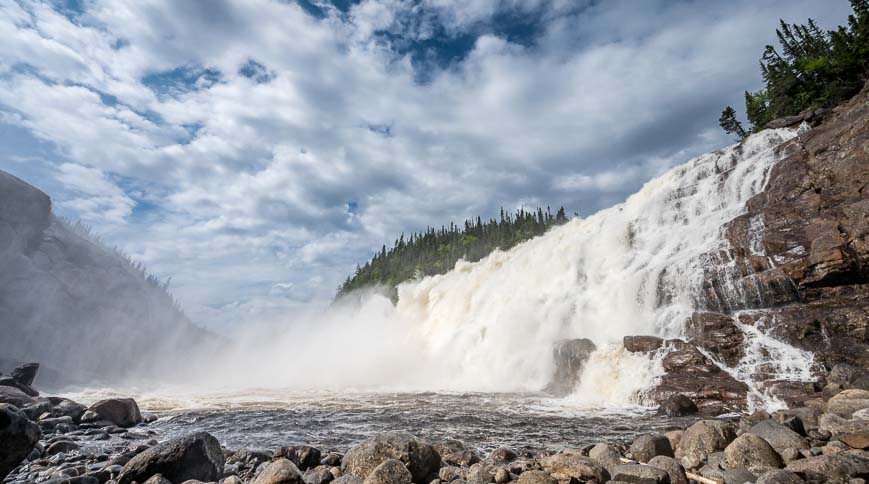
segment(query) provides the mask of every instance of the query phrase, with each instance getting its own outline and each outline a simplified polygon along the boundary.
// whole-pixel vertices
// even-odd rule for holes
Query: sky
[[[551,0],[82,0],[0,1],[0,167],[50,194],[56,214],[89,224],[110,245],[120,248],[164,281],[193,321],[219,331],[261,320],[271,320],[331,301],[342,280],[384,244],[390,245],[399,235],[472,217],[495,217],[501,208],[551,206],[584,216],[624,200],[645,182],[693,156],[733,142],[716,124],[722,108],[729,103],[741,111],[743,91],[762,87],[757,60],[766,44],[774,43],[777,21],[802,22],[811,17],[827,29],[843,22],[850,10],[847,0],[609,1]]]

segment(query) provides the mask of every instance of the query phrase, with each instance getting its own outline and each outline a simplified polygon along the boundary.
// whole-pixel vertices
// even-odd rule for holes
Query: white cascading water
[[[766,130],[747,139],[744,143],[698,157],[647,183],[624,203],[554,229],[507,252],[496,252],[477,263],[459,262],[452,272],[400,285],[396,315],[413,326],[424,349],[443,379],[433,385],[461,389],[492,390],[523,390],[540,388],[553,373],[551,353],[554,341],[565,338],[589,338],[599,346],[585,370],[575,398],[592,403],[628,403],[660,373],[660,363],[621,351],[619,344],[625,335],[649,334],[667,337],[679,337],[685,320],[695,308],[693,302],[703,278],[701,255],[727,246],[721,234],[722,225],[741,213],[747,200],[764,188],[771,167],[778,161],[774,147],[797,135],[793,130]]]
[[[451,272],[401,284],[396,306],[385,297],[370,293],[340,302],[324,314],[297,315],[293,322],[269,329],[251,328],[234,338],[236,349],[208,359],[202,374],[180,379],[223,388],[278,388],[310,390],[523,392],[541,390],[554,375],[553,344],[561,339],[588,338],[597,345],[569,402],[576,406],[621,406],[639,404],[638,396],[662,374],[661,358],[626,352],[620,343],[625,335],[681,336],[686,318],[692,314],[704,276],[704,254],[728,248],[721,226],[743,212],[747,200],[764,189],[771,168],[781,155],[773,148],[797,135],[794,130],[765,130],[736,145],[694,159],[652,180],[623,203],[601,211],[585,219],[574,219],[508,251],[496,251],[477,263],[459,262]],[[753,328],[745,328],[750,353],[739,368],[726,369],[741,379],[749,378],[762,353],[790,356],[781,344],[765,336],[752,337]],[[786,363],[780,370],[790,373],[798,363]]]

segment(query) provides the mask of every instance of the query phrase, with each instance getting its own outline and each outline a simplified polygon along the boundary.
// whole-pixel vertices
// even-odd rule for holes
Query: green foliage
[[[747,134],[741,124],[736,117],[736,111],[730,106],[726,106],[719,119],[720,126],[729,134],[736,134],[740,140],[745,138]]]
[[[811,18],[807,24],[788,24],[781,20],[776,32],[780,48],[767,45],[760,60],[761,71],[766,86],[763,90],[753,93],[745,92],[746,114],[753,133],[763,129],[769,121],[781,117],[795,115],[807,110],[830,107],[855,95],[869,79],[869,0],[851,0],[853,14],[848,17],[847,25],[828,32],[822,31]],[[735,132],[731,122],[725,126],[723,114],[720,125],[729,133]]]
[[[465,220],[463,229],[452,223],[448,227],[442,226],[439,230],[429,227],[423,232],[413,234],[406,240],[403,233],[390,250],[385,246],[343,283],[338,292],[339,296],[356,289],[378,285],[385,285],[393,290],[401,282],[430,275],[445,273],[453,268],[459,259],[477,262],[497,248],[506,250],[521,242],[542,234],[552,226],[565,223],[568,219],[562,206],[553,216],[548,207],[545,213],[540,207],[535,211],[518,210],[513,216],[501,209],[499,220],[491,219],[485,223],[478,217],[474,220]]]

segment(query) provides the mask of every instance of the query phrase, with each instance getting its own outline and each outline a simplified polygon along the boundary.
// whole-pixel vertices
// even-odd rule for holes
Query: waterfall
[[[775,147],[797,135],[793,130],[764,130],[735,145],[697,157],[653,179],[623,203],[567,223],[507,251],[498,250],[474,264],[460,260],[452,271],[400,284],[397,304],[371,291],[345,298],[324,314],[302,315],[268,333],[257,330],[237,338],[239,353],[222,355],[226,368],[215,372],[211,362],[209,368],[224,386],[239,378],[244,385],[287,386],[298,388],[362,388],[373,390],[508,392],[542,390],[554,373],[553,344],[562,339],[587,338],[598,346],[582,371],[580,382],[570,399],[580,404],[617,406],[641,403],[637,397],[662,374],[661,355],[630,354],[620,345],[625,335],[655,335],[667,338],[682,336],[685,320],[701,305],[704,276],[710,265],[727,272],[726,257],[709,258],[709,254],[727,254],[729,247],[721,226],[743,212],[746,202],[765,187],[772,166],[783,156]],[[722,288],[727,299],[740,300],[744,287]],[[747,379],[750,370],[728,369]]]
[[[622,402],[650,383],[657,374],[655,361],[613,349],[626,335],[644,334],[672,337],[680,337],[685,319],[695,310],[704,273],[704,255],[728,249],[722,234],[722,225],[743,212],[746,201],[764,188],[771,168],[779,159],[775,147],[796,135],[792,130],[767,130],[748,138],[745,142],[693,159],[652,180],[626,201],[584,219],[575,219],[507,252],[497,251],[477,263],[459,262],[451,272],[400,285],[396,316],[413,327],[422,349],[419,357],[430,360],[442,379],[435,386],[492,390],[532,389],[541,387],[552,373],[551,349],[554,342],[564,338],[589,338],[601,348],[586,367],[578,393],[592,400]],[[628,363],[636,370],[617,372],[613,369]],[[643,358],[647,361],[644,369],[636,369]]]

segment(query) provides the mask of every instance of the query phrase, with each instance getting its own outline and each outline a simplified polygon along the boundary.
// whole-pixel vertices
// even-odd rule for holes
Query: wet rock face
[[[748,201],[743,214],[723,225],[727,246],[702,256],[705,268],[704,282],[696,303],[700,309],[685,324],[688,345],[705,352],[720,363],[734,368],[745,356],[747,338],[740,325],[753,326],[769,336],[814,354],[816,366],[810,369],[819,378],[837,364],[846,363],[854,367],[844,380],[828,390],[830,395],[844,388],[869,387],[869,368],[869,185],[869,84],[857,97],[835,109],[822,124],[775,148],[783,159],[771,168],[766,188]],[[746,391],[740,384],[708,367],[696,350],[679,348],[663,362],[667,372],[649,396],[659,403],[675,394],[685,394],[695,401],[703,414],[745,409]],[[816,390],[809,385],[775,380],[774,374],[761,366],[751,378],[763,384],[763,389],[794,407],[813,397]]]
[[[34,423],[29,421],[25,414],[12,405],[0,403],[0,482],[24,460],[33,449],[41,436],[40,428]]]
[[[836,109],[837,113],[820,126],[803,134],[779,148],[791,154],[772,168],[766,190],[749,200],[746,213],[725,225],[726,237],[732,247],[728,256],[736,270],[730,272],[714,271],[708,275],[704,304],[714,310],[726,312],[741,309],[768,308],[787,303],[840,304],[839,298],[847,293],[853,297],[848,306],[866,309],[869,278],[869,222],[869,194],[866,187],[869,176],[866,147],[869,143],[869,92],[865,88],[863,93]],[[720,289],[728,284],[755,288],[745,292],[743,298],[727,298]],[[866,314],[863,310],[861,326],[864,332],[858,337],[865,342]],[[844,334],[828,334],[833,338]]]
[[[553,349],[553,357],[556,368],[556,372],[550,384],[545,388],[546,392],[561,395],[569,394],[576,386],[579,380],[582,367],[596,348],[593,342],[587,339],[572,339],[557,341]]]
[[[194,479],[206,482],[219,480],[222,476],[225,458],[219,442],[210,433],[200,432],[185,437],[175,438],[150,448],[132,458],[125,466],[117,481],[121,484],[129,484],[133,482],[142,482],[151,476],[159,473],[173,482],[183,482],[189,479]]]
[[[122,428],[131,427],[142,422],[142,417],[137,404],[133,399],[129,398],[116,399],[103,400],[96,402],[82,415],[81,419],[86,422],[107,421]]]
[[[736,380],[733,376],[723,371],[693,345],[683,343],[664,357],[663,366],[666,372],[657,386],[650,391],[649,396],[653,401],[664,403],[672,399],[684,397],[693,402],[700,413],[711,415],[744,410],[746,406],[746,397],[749,389],[746,384]],[[685,411],[692,411],[684,400],[680,403],[686,406]]]

